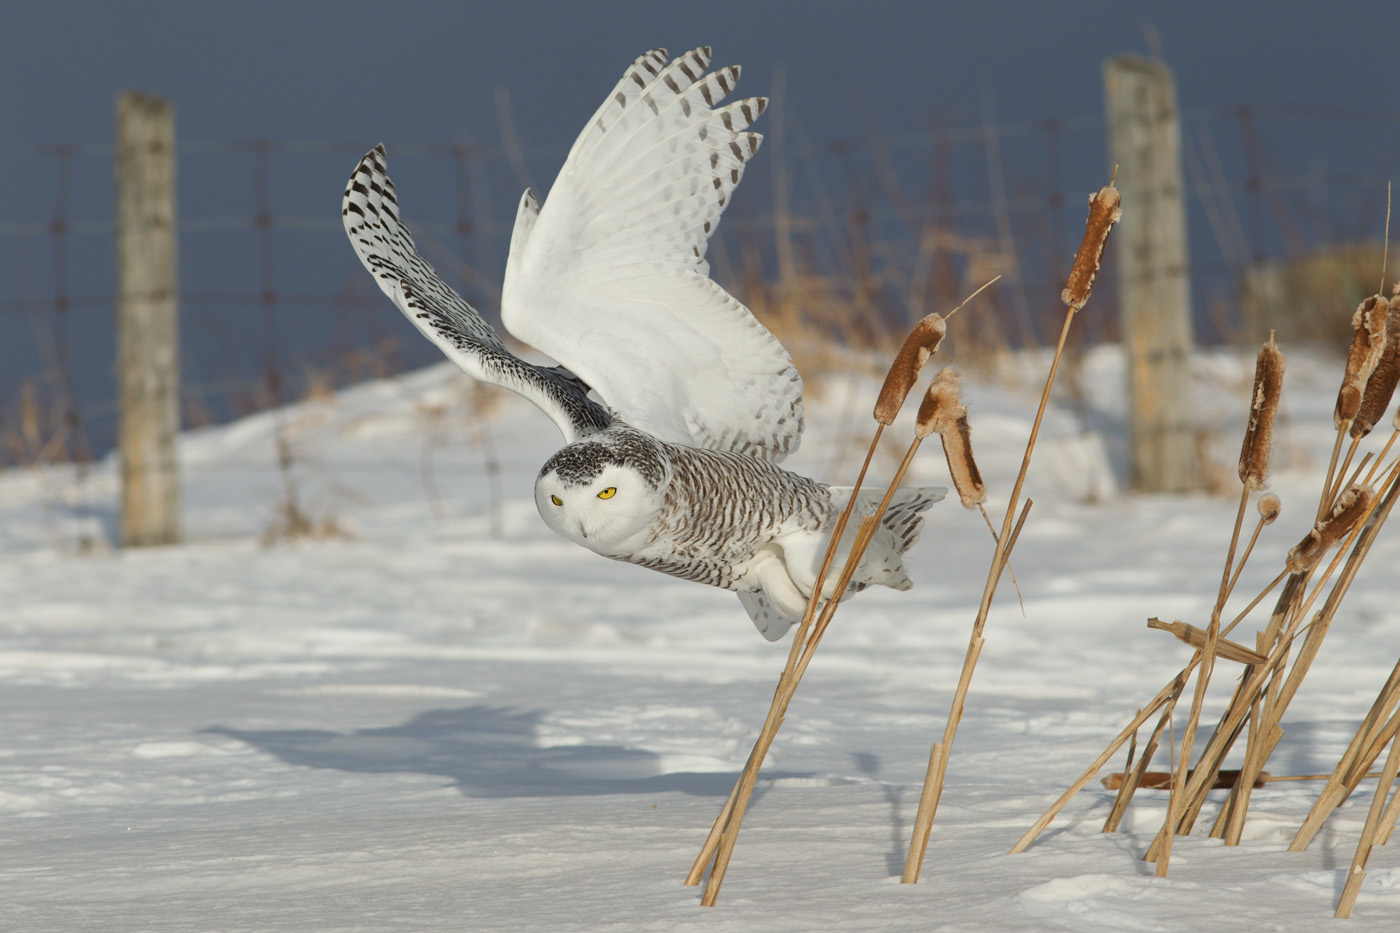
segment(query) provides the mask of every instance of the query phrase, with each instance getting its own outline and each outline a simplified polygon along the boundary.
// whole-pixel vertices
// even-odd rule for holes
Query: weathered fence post
[[[116,105],[116,230],[118,375],[120,408],[118,438],[122,482],[121,537],[124,546],[175,544],[179,537],[179,478],[176,456],[180,396],[178,348],[174,125],[173,109],[168,101],[135,92],[120,93]]]
[[[1108,59],[1104,72],[1111,162],[1118,166],[1117,187],[1121,190],[1125,211],[1115,238],[1121,321],[1128,363],[1131,484],[1137,489],[1150,492],[1182,492],[1202,487],[1189,366],[1192,344],[1190,284],[1181,165],[1181,133],[1172,72],[1161,62],[1134,57]]]

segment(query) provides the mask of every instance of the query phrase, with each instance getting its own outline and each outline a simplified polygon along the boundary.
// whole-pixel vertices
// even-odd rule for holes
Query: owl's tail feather
[[[852,581],[850,589],[857,592],[870,585],[884,585],[899,590],[907,590],[913,585],[905,570],[903,555],[918,539],[923,526],[923,513],[947,495],[946,487],[911,487],[898,490],[881,520],[881,527],[872,540]],[[864,517],[874,513],[883,497],[883,492],[878,490],[861,490],[852,517]],[[850,493],[848,487],[833,487],[831,491],[834,500],[844,507]],[[852,521],[843,540],[843,548],[848,547],[858,522]]]
[[[845,595],[860,591],[876,583],[900,590],[912,588],[912,582],[905,571],[903,555],[917,540],[922,529],[924,512],[947,495],[945,487],[914,487],[899,490],[888,507]],[[810,550],[791,544],[786,549],[785,562],[773,561],[764,567],[763,585],[758,591],[738,592],[740,600],[757,629],[768,641],[778,640],[800,619],[827,541],[813,536]],[[860,523],[859,518],[874,514],[883,496],[883,491],[861,492],[826,584],[828,589],[833,588]],[[842,509],[850,498],[851,487],[829,487],[833,502]]]

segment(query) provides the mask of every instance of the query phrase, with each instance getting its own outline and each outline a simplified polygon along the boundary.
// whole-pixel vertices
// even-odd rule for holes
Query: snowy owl
[[[708,277],[707,241],[762,137],[747,130],[767,105],[762,97],[721,104],[737,84],[738,66],[708,72],[710,48],[698,48],[669,61],[664,50],[649,51],[634,62],[574,143],[544,205],[526,190],[514,225],[502,292],[501,317],[511,334],[564,365],[547,367],[520,360],[418,252],[403,222],[381,145],[367,154],[352,175],[343,199],[343,226],[360,259],[395,305],[461,369],[478,379],[514,390],[540,408],[560,429],[567,444],[544,464],[535,482],[535,503],[546,524],[561,536],[606,557],[735,591],[760,633],[774,641],[802,616],[837,517],[851,490],[814,481],[775,465],[798,446],[803,423],[802,383],[787,352],[744,306]],[[903,553],[918,537],[924,511],[946,493],[941,487],[900,490],[850,585],[850,593],[876,583],[907,590]],[[861,493],[854,515],[872,514],[879,496]],[[852,520],[841,548],[847,551],[858,523]]]

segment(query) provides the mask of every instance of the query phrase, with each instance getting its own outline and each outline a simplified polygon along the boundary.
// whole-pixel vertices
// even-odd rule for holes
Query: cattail
[[[1113,226],[1121,217],[1121,193],[1111,185],[1101,189],[1089,199],[1090,208],[1083,239],[1077,251],[1064,289],[1061,295],[1062,301],[1074,311],[1082,309],[1090,294],[1098,271],[1106,242]]]
[[[1259,499],[1257,506],[1262,522],[1266,526],[1272,524],[1277,518],[1281,511],[1281,500],[1279,496],[1273,493],[1267,493]]]
[[[1303,572],[1313,567],[1324,554],[1348,535],[1369,509],[1374,497],[1373,491],[1352,484],[1342,495],[1327,516],[1316,523],[1313,529],[1288,553],[1287,570],[1296,573]]]
[[[1354,337],[1348,356],[1344,378],[1337,400],[1334,416],[1334,424],[1338,429],[1355,419],[1360,407],[1367,383],[1385,348],[1385,332],[1389,309],[1389,303],[1378,294],[1365,299],[1358,307],[1353,317]]]
[[[973,508],[984,502],[986,497],[985,486],[973,457],[970,439],[970,428],[966,407],[960,403],[958,387],[959,375],[952,370],[946,368],[939,373],[931,384],[920,407],[916,423],[916,435],[922,438],[937,432],[941,438],[949,470],[962,503],[966,508]]]
[[[887,373],[874,409],[874,419],[885,426],[891,425],[916,381],[923,365],[935,351],[946,333],[946,325],[943,318],[937,313],[932,313],[920,320],[909,333]]]
[[[1385,327],[1384,347],[1378,362],[1366,383],[1364,393],[1357,413],[1350,429],[1350,437],[1355,438],[1365,437],[1382,417],[1391,400],[1400,377],[1400,298],[1392,298],[1389,303],[1389,311]]]
[[[918,437],[925,438],[934,433],[941,431],[949,413],[961,406],[958,386],[960,379],[959,374],[950,368],[944,368],[936,376],[929,386],[917,414],[915,432]]]
[[[1250,416],[1243,442],[1238,467],[1239,477],[1246,488],[1252,490],[1263,489],[1266,480],[1274,426],[1281,393],[1282,379],[1285,367],[1285,358],[1275,345],[1271,334],[1269,342],[1261,346],[1257,358]]]

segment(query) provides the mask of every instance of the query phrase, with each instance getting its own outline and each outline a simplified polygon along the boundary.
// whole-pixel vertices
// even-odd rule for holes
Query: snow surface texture
[[[1317,930],[1329,922],[1374,785],[1367,781],[1304,854],[1284,851],[1320,783],[1278,783],[1255,792],[1244,845],[1234,850],[1198,835],[1176,841],[1168,880],[1139,859],[1164,816],[1165,793],[1141,791],[1121,834],[1099,833],[1112,796],[1095,781],[1024,855],[1004,853],[1189,655],[1184,645],[1143,625],[1148,615],[1205,624],[1233,517],[1235,495],[1157,498],[1123,495],[1114,477],[1122,461],[1121,358],[1109,348],[1086,358],[1084,407],[1052,409],[1028,483],[1035,505],[1013,559],[1026,615],[1007,584],[997,597],[919,886],[898,884],[930,743],[941,734],[992,548],[981,518],[950,503],[938,506],[910,562],[913,592],[867,591],[841,610],[794,702],[758,785],[717,909],[681,882],[760,725],[787,649],[760,641],[731,595],[597,557],[548,533],[529,499],[534,473],[557,440],[547,421],[519,400],[478,390],[447,365],[183,437],[187,546],[114,552],[115,479],[113,465],[0,474],[0,839],[0,928],[8,930],[913,930]],[[1383,533],[1290,714],[1272,773],[1329,771],[1400,651],[1395,575],[1400,540]],[[1290,358],[1272,485],[1285,504],[1238,589],[1242,606],[1307,528],[1328,451],[1338,364]],[[994,509],[1018,466],[1045,360],[1020,358],[1017,378],[966,382],[975,445]],[[823,380],[812,395],[809,434],[793,469],[848,483],[869,430],[875,382]],[[1253,355],[1198,358],[1199,396],[1222,477],[1233,478]],[[271,440],[281,429],[297,454],[297,494],[312,518],[333,518],[350,537],[261,545],[283,495]],[[1400,905],[1400,864],[1393,846],[1375,849],[1350,930],[1393,930]],[[948,483],[936,444],[921,453],[911,483]],[[1222,707],[1232,676],[1220,667],[1205,720]],[[880,464],[891,473],[900,439]]]

